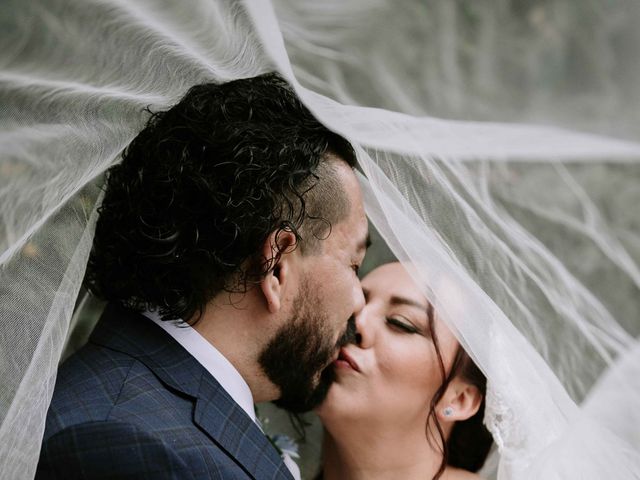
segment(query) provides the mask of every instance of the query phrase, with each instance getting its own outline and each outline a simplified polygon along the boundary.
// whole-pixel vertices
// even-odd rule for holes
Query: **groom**
[[[271,401],[294,412],[307,411],[322,401],[333,379],[332,363],[353,334],[351,319],[365,303],[356,272],[366,251],[367,227],[359,186],[353,170],[355,159],[351,144],[319,123],[277,74],[269,74],[222,84],[206,84],[193,87],[179,103],[166,112],[156,113],[124,152],[122,163],[110,169],[86,278],[88,289],[109,302],[87,345],[61,366],[48,416],[36,478],[263,479],[291,479],[289,470],[255,421],[254,402]]]

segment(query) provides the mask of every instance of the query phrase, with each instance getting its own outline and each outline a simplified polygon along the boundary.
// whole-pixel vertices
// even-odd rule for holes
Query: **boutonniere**
[[[286,455],[294,459],[299,459],[299,447],[296,441],[286,435],[277,433],[276,435],[269,432],[269,424],[270,422],[268,417],[264,417],[260,415],[257,406],[255,409],[256,413],[256,417],[258,424],[267,438],[281,456]]]
[[[267,437],[271,443],[281,456],[286,455],[294,459],[299,459],[299,452],[297,443],[289,436],[280,434],[270,435],[267,434]]]

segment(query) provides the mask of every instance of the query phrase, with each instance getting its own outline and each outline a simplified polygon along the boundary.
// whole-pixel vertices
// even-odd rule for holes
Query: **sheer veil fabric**
[[[286,76],[304,101],[322,122],[351,140],[357,150],[368,217],[398,259],[412,264],[416,281],[488,379],[486,423],[498,445],[483,473],[501,479],[640,479],[640,269],[640,218],[635,210],[640,201],[640,147],[638,82],[640,75],[637,23],[640,7],[626,1],[592,2],[580,8],[572,1],[549,1],[534,7],[517,2],[408,2],[401,7],[393,2],[232,1],[106,0],[9,1],[2,4],[0,38],[0,373],[0,469],[7,478],[33,478],[57,366],[68,338],[97,217],[103,175],[141,128],[151,110],[168,108],[195,83],[232,80],[276,69]]]

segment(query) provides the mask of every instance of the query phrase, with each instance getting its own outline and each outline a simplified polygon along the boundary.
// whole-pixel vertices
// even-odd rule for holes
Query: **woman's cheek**
[[[425,353],[423,348],[408,348],[405,344],[404,349],[397,349],[395,355],[387,354],[382,365],[385,377],[394,396],[399,396],[399,392],[412,397],[413,402],[421,402],[426,398],[432,396],[442,382],[441,374],[435,362]]]

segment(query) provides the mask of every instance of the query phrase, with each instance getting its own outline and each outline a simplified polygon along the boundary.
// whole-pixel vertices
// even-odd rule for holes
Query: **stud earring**
[[[449,417],[454,414],[454,410],[452,407],[448,406],[449,407],[444,408],[443,413],[445,417]]]

